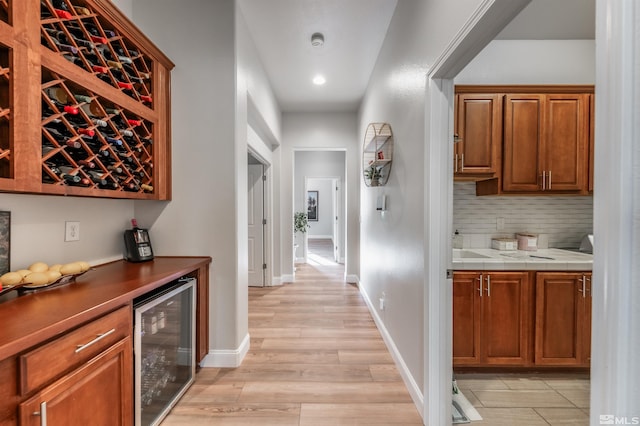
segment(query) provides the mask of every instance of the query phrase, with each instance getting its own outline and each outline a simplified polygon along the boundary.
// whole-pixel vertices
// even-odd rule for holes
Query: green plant
[[[365,178],[372,180],[377,180],[381,178],[382,176],[381,171],[378,167],[371,165],[373,166],[370,166],[364,170],[364,174]]]
[[[300,232],[305,233],[308,227],[309,228],[310,227],[306,213],[300,212],[296,212],[294,215],[294,233],[296,232]]]

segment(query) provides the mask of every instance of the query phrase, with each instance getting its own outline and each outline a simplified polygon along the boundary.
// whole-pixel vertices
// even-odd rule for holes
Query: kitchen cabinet
[[[588,191],[588,159],[590,131],[590,94],[506,94],[505,99],[502,192],[544,192],[579,193]]]
[[[498,94],[487,94],[461,93],[456,95],[456,119],[454,137],[454,180],[463,180],[485,179],[497,176],[500,169],[502,138],[502,104],[504,95]]]
[[[536,277],[536,309],[535,332],[535,365],[576,366],[588,366],[590,362],[591,310],[591,273],[585,272],[537,272]]]
[[[453,360],[454,366],[525,366],[530,362],[531,308],[531,291],[528,272],[455,272],[453,282],[453,304]]]
[[[3,3],[0,24],[0,117],[0,191],[5,192],[114,198],[171,200],[171,175],[170,72],[174,64],[108,0],[22,0]]]
[[[94,425],[98,426],[133,425],[132,400],[133,363],[131,337],[127,337],[114,345],[76,370],[63,377],[20,405],[19,410],[20,425],[33,426],[46,424],[59,425]]]

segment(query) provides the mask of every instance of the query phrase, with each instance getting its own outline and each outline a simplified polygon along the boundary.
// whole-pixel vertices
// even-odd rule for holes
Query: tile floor
[[[486,425],[497,426],[507,426],[567,425],[578,426],[589,425],[589,409],[590,381],[587,373],[538,374],[503,374],[457,373],[456,378],[459,389],[477,410],[484,420],[470,423],[474,426]]]

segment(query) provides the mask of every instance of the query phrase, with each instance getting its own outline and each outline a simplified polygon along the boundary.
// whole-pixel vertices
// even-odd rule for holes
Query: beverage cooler
[[[159,424],[192,383],[195,375],[195,296],[196,280],[192,278],[183,278],[149,295],[144,296],[134,301],[134,326],[135,424],[142,426]]]

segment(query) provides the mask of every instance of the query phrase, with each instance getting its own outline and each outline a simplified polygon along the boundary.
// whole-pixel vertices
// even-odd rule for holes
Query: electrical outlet
[[[74,241],[80,241],[80,222],[74,221],[66,221],[65,224],[65,242]]]
[[[505,224],[505,219],[501,217],[498,217],[496,222],[497,230],[504,230]]]
[[[385,308],[385,302],[384,298],[379,298],[379,308],[382,312]]]

